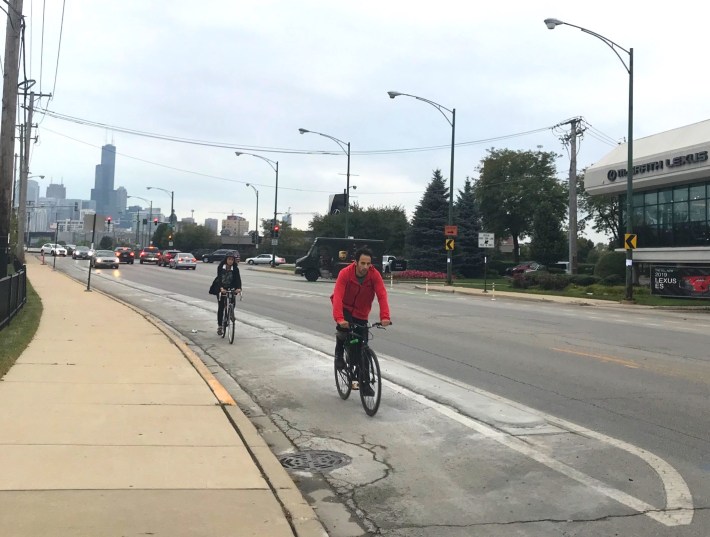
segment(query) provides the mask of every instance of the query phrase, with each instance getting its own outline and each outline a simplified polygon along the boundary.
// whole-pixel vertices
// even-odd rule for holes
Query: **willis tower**
[[[96,202],[96,210],[97,214],[105,216],[110,216],[116,219],[118,210],[116,200],[116,193],[114,189],[115,160],[116,156],[116,147],[110,143],[102,147],[101,164],[96,165],[95,178],[95,188],[91,189],[91,199]]]

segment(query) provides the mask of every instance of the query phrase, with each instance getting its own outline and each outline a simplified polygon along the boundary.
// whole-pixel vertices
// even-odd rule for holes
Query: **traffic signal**
[[[143,219],[143,224],[144,226],[148,224],[148,219],[146,218]]]
[[[79,206],[78,202],[74,202],[74,211],[78,211],[79,210]]]
[[[273,233],[273,237],[276,238],[278,238],[279,234],[279,230],[280,226],[277,224],[275,225],[274,226]]]
[[[158,217],[154,218],[153,222],[155,226],[156,225],[157,227],[158,223],[158,218],[156,218]]]
[[[107,227],[110,228],[112,221],[112,217],[108,216],[106,220]]]

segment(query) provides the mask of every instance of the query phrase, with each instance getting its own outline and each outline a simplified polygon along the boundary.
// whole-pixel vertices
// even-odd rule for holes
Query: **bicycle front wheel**
[[[226,330],[228,331],[228,335],[229,343],[233,345],[235,334],[235,323],[233,307],[230,304],[227,319],[227,325]]]
[[[350,395],[352,387],[351,384],[351,377],[349,365],[344,368],[339,368],[334,365],[336,387],[341,399],[346,400]],[[345,349],[344,358],[346,364],[350,364],[349,352]]]
[[[362,360],[359,375],[360,379],[359,383],[361,403],[367,415],[373,417],[377,412],[380,404],[381,396],[381,374],[378,360],[375,351],[365,346],[362,350]]]

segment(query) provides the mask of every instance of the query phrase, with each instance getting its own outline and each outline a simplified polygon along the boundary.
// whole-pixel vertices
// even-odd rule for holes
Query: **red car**
[[[161,257],[158,263],[160,266],[164,266],[166,267],[170,265],[170,262],[176,254],[180,253],[180,250],[166,250],[162,252]]]

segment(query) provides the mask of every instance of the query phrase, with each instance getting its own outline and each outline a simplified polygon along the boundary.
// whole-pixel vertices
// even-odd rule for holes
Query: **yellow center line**
[[[639,368],[640,366],[635,362],[630,360],[626,360],[619,358],[611,356],[589,353],[567,349],[556,348],[552,348],[552,350],[581,356],[585,356],[601,360],[601,361],[615,363],[630,368]]]

